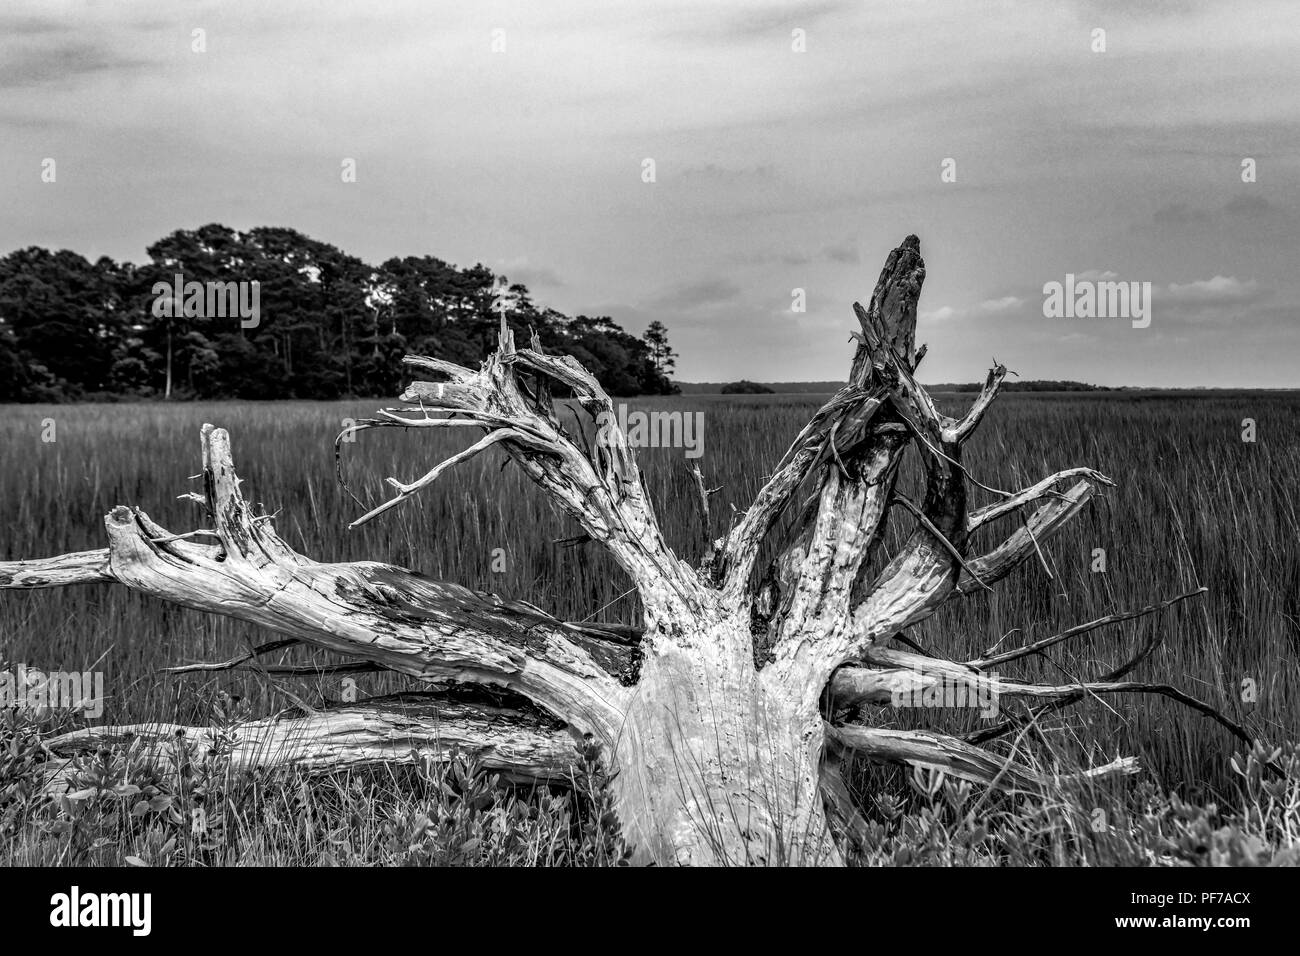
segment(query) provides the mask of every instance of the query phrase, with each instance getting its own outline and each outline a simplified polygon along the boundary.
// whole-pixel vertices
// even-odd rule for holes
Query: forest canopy
[[[662,323],[655,322],[644,338],[628,333],[609,317],[571,316],[534,304],[526,288],[480,264],[462,269],[429,255],[391,258],[376,267],[331,245],[286,228],[261,227],[241,232],[213,223],[194,230],[178,230],[147,247],[149,261],[139,265],[102,257],[92,263],[75,252],[30,246],[0,258],[0,401],[65,401],[103,398],[312,399],[394,395],[404,386],[401,356],[421,353],[476,367],[494,346],[501,313],[524,335],[531,327],[546,350],[573,355],[614,395],[672,394],[672,355]]]

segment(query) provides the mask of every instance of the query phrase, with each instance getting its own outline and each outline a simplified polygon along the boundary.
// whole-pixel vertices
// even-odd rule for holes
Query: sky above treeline
[[[842,379],[847,372],[853,301],[868,298],[885,256],[908,232],[919,235],[928,269],[917,338],[930,344],[923,381],[976,381],[995,357],[1026,378],[1072,379],[1110,385],[1300,387],[1300,4],[1292,0],[1106,0],[819,2],[450,2],[325,3],[318,0],[6,0],[0,7],[0,254],[31,244],[142,262],[146,244],[174,230],[208,224],[290,226],[375,263],[394,255],[432,255],[465,266],[479,261],[529,287],[537,302],[570,313],[607,314],[635,334],[656,318],[669,327],[683,381]],[[1151,284],[1150,322],[1044,315],[1044,285],[1071,277]]]

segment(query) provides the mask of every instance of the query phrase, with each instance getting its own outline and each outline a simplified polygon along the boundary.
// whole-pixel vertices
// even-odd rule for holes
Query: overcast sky
[[[608,314],[638,335],[653,318],[668,324],[684,381],[843,379],[848,366],[852,300],[868,298],[884,257],[908,232],[919,234],[928,269],[918,339],[930,343],[924,381],[976,381],[995,356],[1023,376],[1135,385],[1300,386],[1300,4],[1294,0],[928,0],[771,2],[339,0],[4,0],[0,5],[0,253],[32,243],[143,262],[147,243],[173,230],[211,223],[290,226],[376,263],[391,255],[430,254],[464,266],[480,261],[529,286],[538,302],[572,313]],[[1138,330],[1126,319],[1045,318],[1043,286],[1072,272],[1153,284],[1152,325]],[[342,182],[342,159],[356,159],[357,183]],[[57,182],[41,182],[43,159],[57,160]],[[1256,160],[1257,182],[1242,182],[1242,159]],[[794,288],[806,289],[807,312],[791,311]],[[194,29],[206,30],[206,53],[192,51]],[[944,159],[955,160],[956,182],[941,181]],[[644,159],[654,159],[656,182],[643,182]],[[805,31],[806,52],[792,50],[794,29]],[[1106,52],[1093,52],[1096,28],[1105,29]]]

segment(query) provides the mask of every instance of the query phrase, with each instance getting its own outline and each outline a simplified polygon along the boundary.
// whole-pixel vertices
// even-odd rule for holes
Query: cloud
[[[1207,221],[1210,217],[1209,211],[1192,208],[1183,203],[1174,203],[1162,206],[1156,209],[1152,215],[1152,221],[1159,226],[1177,226]]]
[[[667,290],[651,300],[651,306],[658,309],[676,311],[691,311],[699,308],[717,305],[735,298],[742,291],[737,284],[729,279],[718,277],[712,277]]]
[[[847,303],[868,296],[884,254],[910,231],[922,236],[931,272],[922,319],[936,323],[929,373],[950,381],[975,379],[990,349],[1038,376],[1113,381],[1204,380],[1200,351],[1064,354],[1047,323],[1032,323],[1046,278],[1118,279],[1102,270],[1077,273],[1089,262],[1160,279],[1166,316],[1250,316],[1273,381],[1295,383],[1294,334],[1260,316],[1300,300],[1296,204],[1280,185],[1300,147],[1300,78],[1288,68],[1300,46],[1300,6],[1295,0],[1092,2],[864,4],[847,0],[721,0],[716,4],[593,5],[572,0],[513,5],[499,25],[473,0],[452,0],[431,16],[427,0],[391,0],[383,6],[298,0],[130,0],[0,0],[0,84],[0,150],[8,215],[0,217],[0,250],[41,243],[140,261],[147,243],[186,223],[290,224],[372,261],[424,252],[457,263],[509,259],[501,270],[571,312],[593,303],[638,332],[653,318],[671,324],[685,375],[720,378],[724,365],[754,379],[842,376]],[[788,301],[791,287],[809,289],[808,316],[768,322],[765,340],[737,333]],[[60,158],[57,189],[33,175],[33,157]],[[195,58],[186,42],[193,25],[210,28],[211,52]],[[340,157],[358,157],[360,181],[345,188],[337,181]],[[1107,27],[1111,53],[1099,58],[1087,48],[1090,27]],[[939,183],[938,161],[959,156],[960,187]],[[1260,183],[1239,182],[1242,157],[1259,157]],[[508,28],[509,52],[490,52],[488,28]],[[1231,353],[1215,374],[1230,382],[1245,354]],[[659,183],[641,183],[639,162],[653,155]],[[1236,273],[1244,287],[1213,288],[1211,276]],[[791,50],[792,28],[808,29],[807,53]],[[806,361],[792,369],[789,349],[805,347]],[[1010,326],[1022,317],[1040,340]]]
[[[64,42],[48,48],[26,47],[10,52],[0,60],[0,88],[17,88],[30,87],[114,71],[137,69],[146,65],[146,61],[130,56],[120,54],[101,45],[77,42]]]
[[[36,130],[42,131],[46,130],[69,127],[74,125],[71,121],[65,118],[58,118],[46,115],[42,116],[27,116],[15,114],[0,113],[0,126],[17,129]]]
[[[732,182],[751,178],[762,179],[770,179],[776,177],[776,170],[774,164],[763,164],[746,167],[727,167],[710,162],[684,167],[678,175],[682,180],[691,181],[716,182],[721,181]]]
[[[845,264],[856,264],[860,262],[860,254],[856,243],[850,241],[842,243],[829,245],[823,250],[823,254],[833,262]]]
[[[1152,287],[1154,321],[1162,326],[1167,323],[1203,326],[1221,324],[1225,330],[1239,330],[1249,326],[1258,332],[1269,330],[1278,333],[1295,326],[1295,310],[1293,306],[1278,306],[1273,302],[1275,290],[1254,279],[1243,280],[1233,276],[1216,275],[1212,278]]]
[[[1083,16],[1091,16],[1121,14],[1139,17],[1143,19],[1172,16],[1179,16],[1198,12],[1211,6],[1224,4],[1224,0],[1145,0],[1141,3],[1135,3],[1130,0],[1068,0],[1068,4]]]
[[[936,310],[920,312],[918,317],[920,321],[933,322],[943,322],[953,318],[958,312],[950,306],[943,306]]]
[[[1266,296],[1268,292],[1254,279],[1244,281],[1232,276],[1217,275],[1211,278],[1184,283],[1172,283],[1164,287],[1153,288],[1153,296],[1157,302],[1172,304],[1187,308],[1206,308],[1227,305],[1252,303]]]
[[[1258,195],[1237,195],[1218,208],[1197,208],[1180,202],[1163,205],[1152,212],[1151,223],[1157,227],[1173,228],[1222,222],[1232,219],[1258,219],[1273,213],[1276,208],[1265,197]]]
[[[854,11],[859,5],[853,0],[825,0],[819,3],[797,3],[783,2],[763,4],[751,3],[739,9],[728,10],[717,16],[705,14],[690,18],[683,24],[675,24],[663,33],[664,38],[676,43],[687,39],[710,44],[721,42],[751,41],[774,35],[788,41],[790,30],[796,27],[806,28],[838,13]]]
[[[771,250],[737,257],[737,261],[758,265],[763,265],[778,262],[787,266],[804,266],[820,261],[842,264],[857,265],[862,261],[858,245],[853,239],[842,242],[825,245],[816,253],[801,251],[779,251]]]
[[[1273,206],[1265,197],[1255,195],[1236,196],[1223,206],[1224,213],[1233,216],[1241,216],[1256,217],[1268,214],[1273,210]]]
[[[996,299],[985,300],[975,307],[975,311],[980,314],[996,314],[1016,310],[1023,304],[1024,300],[1015,296],[1006,296]]]
[[[70,29],[65,22],[37,16],[20,16],[4,18],[4,32],[9,35],[35,36],[66,32]]]
[[[551,268],[531,264],[527,256],[508,260],[498,260],[496,271],[505,275],[513,283],[521,283],[531,289],[542,287],[559,288],[565,284]]]
[[[946,322],[956,317],[971,318],[999,315],[1016,311],[1026,302],[1020,297],[1008,295],[1000,298],[988,299],[969,307],[958,309],[946,305],[936,310],[919,313],[919,318],[924,321],[937,322]]]

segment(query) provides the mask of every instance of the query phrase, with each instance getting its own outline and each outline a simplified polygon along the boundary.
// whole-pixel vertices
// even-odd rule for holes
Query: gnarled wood
[[[436,686],[441,696],[412,701],[377,700],[298,718],[245,724],[235,753],[240,766],[331,766],[462,747],[506,774],[536,779],[562,777],[574,734],[593,734],[605,747],[623,825],[642,862],[760,864],[842,862],[833,834],[850,841],[861,828],[839,762],[849,752],[943,771],[985,784],[1033,787],[1058,778],[941,734],[826,724],[821,707],[828,698],[833,716],[946,678],[968,685],[993,680],[996,693],[1065,705],[1092,693],[1129,691],[1119,670],[1100,680],[1048,688],[984,673],[978,665],[1013,659],[1003,654],[963,664],[897,652],[882,645],[951,600],[995,584],[1031,556],[1109,480],[1089,467],[1064,470],[1016,493],[984,486],[962,463],[962,451],[995,399],[1007,369],[996,364],[970,409],[959,420],[944,415],[916,380],[915,312],[926,272],[917,237],[910,236],[890,254],[866,308],[853,306],[860,326],[847,384],[811,418],[733,528],[707,548],[705,566],[693,569],[668,547],[612,403],[595,378],[571,358],[546,354],[536,341],[519,350],[503,319],[497,350],[475,371],[435,357],[408,357],[407,364],[440,379],[412,383],[398,408],[386,409],[338,437],[381,426],[482,431],[470,448],[411,480],[388,479],[395,497],[353,522],[371,521],[413,497],[469,455],[503,452],[630,575],[644,608],[645,626],[571,624],[534,607],[374,562],[323,564],[297,553],[276,535],[269,516],[253,514],[240,492],[226,431],[205,424],[202,439],[206,531],[170,534],[137,508],[118,506],[106,517],[107,549],[46,559],[0,563],[0,588],[35,588],[111,580],[166,601],[251,622],[294,641],[347,656],[351,667],[397,671]],[[565,431],[551,399],[555,390],[570,392],[601,428],[594,446]],[[911,521],[910,537],[873,580],[863,580],[892,512]],[[502,688],[536,707],[486,710],[455,695],[462,684]],[[926,468],[926,492],[919,504],[898,495],[894,476],[909,448]],[[970,554],[973,533],[1013,513],[1025,515],[1022,525],[982,554]],[[758,556],[792,505],[805,499],[770,568],[757,568]],[[137,750],[153,752],[165,733],[201,740],[200,729],[136,727]],[[119,739],[123,729],[96,728],[58,739],[63,751]],[[998,499],[973,511],[966,500],[974,487]],[[1134,764],[1121,760],[1089,773],[1130,772]],[[241,667],[237,657],[207,669]],[[697,473],[706,515],[709,491]]]
[[[1137,773],[1140,769],[1136,758],[1120,757],[1106,764],[1077,773],[1056,774],[1039,771],[1010,759],[1005,759],[951,737],[924,731],[907,731],[856,726],[828,727],[827,733],[840,746],[872,759],[890,763],[902,763],[919,768],[933,770],[986,786],[1037,793],[1066,781]]]
[[[66,554],[50,558],[0,562],[0,588],[21,589],[42,589],[77,584],[105,582],[114,580],[109,569],[109,558],[107,548]]]
[[[307,769],[334,768],[404,760],[423,755],[442,759],[457,753],[478,757],[482,766],[512,782],[564,782],[571,776],[576,742],[560,723],[537,710],[504,707],[482,700],[434,694],[404,694],[382,697],[304,715],[248,722],[233,727],[228,757],[231,770],[302,768]],[[89,728],[53,737],[45,745],[63,760],[56,761],[45,781],[46,792],[59,792],[74,784],[75,755],[114,745],[129,746],[134,762],[164,766],[180,741],[195,748],[200,755],[213,745],[213,732],[202,728],[153,723]]]

